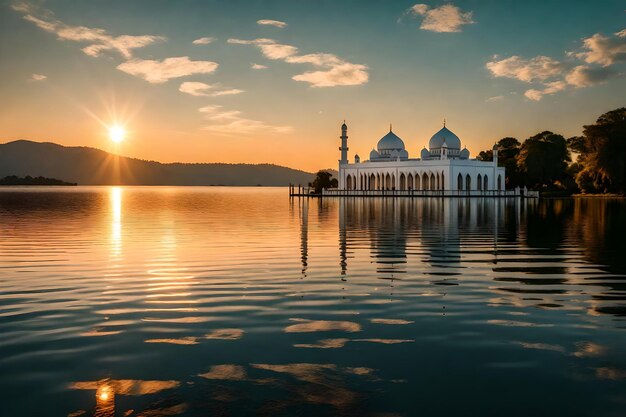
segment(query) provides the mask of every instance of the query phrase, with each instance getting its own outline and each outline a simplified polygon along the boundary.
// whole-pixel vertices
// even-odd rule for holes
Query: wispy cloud
[[[359,85],[367,83],[369,79],[368,67],[361,64],[353,64],[342,59],[333,54],[325,53],[316,53],[312,54],[298,55],[298,48],[294,46],[286,44],[282,44],[272,39],[261,38],[250,40],[228,39],[228,43],[234,44],[253,45],[259,48],[266,58],[273,60],[281,60],[288,63],[295,64],[310,64],[319,68],[319,70],[309,71],[293,76],[292,79],[308,83],[313,87],[331,87],[338,86]]]
[[[496,56],[493,61],[487,63],[486,66],[493,76],[500,77],[512,78],[527,82],[542,81],[560,74],[565,68],[565,64],[546,56],[538,56],[528,60],[522,58],[518,56],[514,56],[504,59],[500,59]]]
[[[204,37],[196,39],[192,42],[192,43],[196,45],[206,45],[214,42],[217,39],[214,37]]]
[[[547,83],[543,89],[531,89],[527,90],[524,94],[527,98],[534,101],[538,101],[542,99],[544,95],[551,95],[566,89],[567,83],[563,81],[552,81],[554,82]]]
[[[281,126],[271,125],[261,121],[249,119],[242,116],[242,112],[238,110],[224,110],[222,106],[218,105],[208,105],[198,109],[211,124],[208,125],[203,129],[225,135],[249,134],[260,133],[288,133],[294,130],[291,126]]]
[[[162,60],[152,60],[132,59],[117,66],[117,69],[132,75],[142,78],[151,83],[163,83],[171,79],[197,74],[209,74],[214,72],[219,67],[217,63],[210,61],[191,61],[187,55],[181,57],[173,57]]]
[[[253,63],[251,65],[252,70],[253,69],[258,70],[267,69],[268,67],[264,65]]]
[[[13,4],[12,8],[16,11],[24,14],[24,19],[34,24],[41,29],[54,34],[61,40],[65,40],[88,43],[88,45],[81,50],[86,54],[93,57],[97,57],[101,55],[103,51],[115,51],[127,59],[131,58],[134,49],[141,48],[156,42],[165,40],[163,36],[147,35],[123,35],[115,36],[110,34],[103,29],[69,25],[55,18],[53,13],[48,10],[42,10],[25,2]]]
[[[574,55],[590,64],[595,63],[605,67],[612,65],[619,61],[626,61],[626,28],[612,36],[607,36],[597,33],[590,37],[583,40],[583,47],[584,51]]]
[[[225,89],[219,84],[208,84],[200,82],[184,82],[179,86],[179,91],[188,94],[195,96],[209,96],[213,97],[239,94],[245,92],[244,90],[231,88]]]
[[[595,68],[583,65],[575,67],[572,71],[567,74],[565,78],[568,84],[578,87],[587,87],[603,83],[612,77],[618,75],[617,71],[612,68],[607,67]]]
[[[423,30],[445,33],[460,32],[464,25],[476,23],[472,20],[473,14],[471,11],[467,12],[462,11],[459,7],[451,4],[445,4],[439,7],[433,8],[426,4],[416,4],[406,11],[404,15],[412,16],[414,17],[419,16],[423,17],[420,27]]]
[[[257,21],[257,24],[262,25],[267,25],[274,26],[280,28],[285,28],[287,25],[287,23],[282,21],[266,19],[262,19]]]
[[[538,101],[547,95],[551,95],[565,90],[583,88],[601,84],[621,74],[614,66],[626,60],[626,30],[622,30],[609,37],[600,34],[596,34],[583,40],[580,52],[568,52],[563,62],[547,56],[539,56],[529,59],[525,59],[517,56],[501,59],[496,56],[491,61],[486,63],[486,67],[494,77],[503,77],[536,84],[535,88],[528,89],[523,95],[530,100]]]
[[[504,100],[505,97],[502,95],[497,95],[499,96],[494,96],[490,97],[485,100],[487,102],[496,102]]]
[[[31,79],[35,81],[42,81],[48,78],[46,77],[48,76],[41,74],[32,74]]]

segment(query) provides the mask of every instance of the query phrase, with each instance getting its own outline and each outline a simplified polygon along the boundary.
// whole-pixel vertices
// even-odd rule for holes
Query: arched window
[[[407,188],[406,185],[406,177],[404,173],[401,173],[400,176],[400,181],[399,188],[400,190],[404,190]]]
[[[385,189],[389,190],[390,188],[391,190],[391,178],[390,174],[386,174],[385,181]]]
[[[420,179],[420,175],[421,174],[417,173],[415,175],[415,182],[414,186],[416,190],[420,190],[421,189],[420,185],[421,183]]]
[[[465,189],[468,191],[472,190],[471,182],[471,178],[469,174],[466,175],[466,180]]]
[[[439,190],[440,188],[440,180],[439,173],[437,173],[436,176],[436,190]]]
[[[444,181],[445,175],[443,171],[441,174],[441,186],[441,190],[444,190],[445,188],[445,179]]]
[[[483,181],[483,190],[487,191],[489,189],[488,186],[488,177],[489,176],[485,175]]]
[[[497,180],[497,190],[500,191],[502,190],[502,188],[501,175],[498,175]]]
[[[380,174],[377,174],[376,177],[376,190],[380,190],[381,188],[381,178]]]
[[[459,173],[457,179],[457,189],[460,191],[464,190],[463,189],[463,179],[462,174]]]
[[[422,178],[422,189],[425,190],[429,190],[429,179],[427,174],[425,173],[423,173]]]
[[[391,176],[390,189],[396,189],[396,179],[395,174],[392,174]]]
[[[478,174],[477,179],[477,190],[482,191],[482,178],[481,174]]]
[[[347,180],[346,184],[346,188],[349,190],[352,189],[352,176],[350,175],[348,175],[346,179]]]
[[[375,185],[376,179],[375,174],[372,173],[370,176],[369,181],[369,189],[371,190],[375,190]]]
[[[435,190],[436,188],[436,181],[435,176],[432,172],[431,174],[430,179],[430,184],[429,189],[431,190]]]
[[[410,190],[414,189],[414,184],[413,175],[409,173],[407,177],[407,189],[411,189]]]

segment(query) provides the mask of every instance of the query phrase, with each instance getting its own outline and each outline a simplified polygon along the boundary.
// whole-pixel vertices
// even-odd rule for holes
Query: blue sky
[[[312,170],[336,165],[339,127],[344,118],[348,121],[351,151],[365,156],[393,122],[395,132],[404,139],[410,154],[415,157],[444,119],[474,155],[505,135],[524,139],[547,128],[567,136],[580,134],[583,124],[592,123],[601,113],[625,105],[626,7],[623,1],[439,1],[435,2],[385,1],[60,1],[4,2],[0,9],[0,87],[6,105],[0,113],[1,140],[27,139],[98,147],[136,157],[169,161],[270,162]],[[107,127],[117,122],[129,131],[126,142],[115,146],[107,139]]]

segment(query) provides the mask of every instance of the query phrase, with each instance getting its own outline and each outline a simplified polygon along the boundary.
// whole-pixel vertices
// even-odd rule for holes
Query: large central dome
[[[460,150],[461,146],[461,142],[459,138],[452,132],[444,126],[444,127],[432,136],[429,142],[429,146],[430,150],[442,148],[444,141],[450,150],[451,149]]]
[[[405,150],[405,146],[403,140],[391,131],[380,139],[377,145],[378,152],[386,151],[399,150]]]

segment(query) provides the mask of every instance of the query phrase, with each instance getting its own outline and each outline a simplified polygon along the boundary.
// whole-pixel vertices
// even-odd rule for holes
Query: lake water
[[[135,188],[79,187],[75,188],[5,188],[0,190],[0,415],[5,416],[403,416],[625,416],[626,403],[626,203],[622,200],[388,199],[289,199],[285,188]]]

